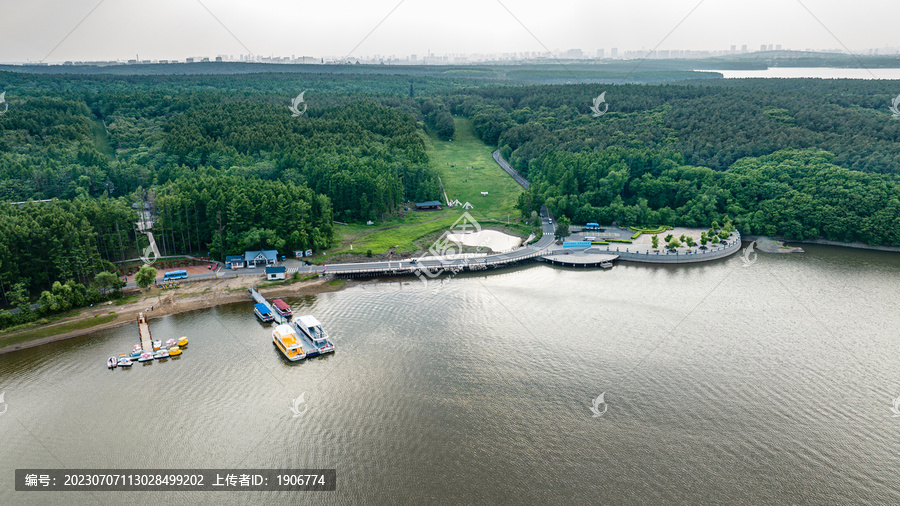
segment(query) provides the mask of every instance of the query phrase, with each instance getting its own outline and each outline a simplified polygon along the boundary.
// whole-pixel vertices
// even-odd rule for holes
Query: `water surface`
[[[803,255],[760,255],[748,268],[736,257],[706,264],[683,266],[618,265],[609,271],[564,269],[539,265],[424,284],[416,278],[366,283],[338,292],[287,300],[298,314],[313,313],[336,338],[336,354],[290,366],[272,347],[270,329],[255,322],[250,301],[150,320],[155,338],[189,336],[191,345],[181,358],[109,372],[105,358],[127,350],[138,340],[134,325],[0,356],[0,388],[9,410],[0,417],[0,503],[116,504],[127,501],[185,504],[241,504],[266,500],[274,503],[375,504],[778,503],[900,503],[897,469],[900,462],[900,418],[891,418],[892,400],[900,395],[900,255],[807,245]],[[281,493],[12,493],[15,468],[304,468],[336,468],[337,492]],[[296,418],[291,411],[292,400],[303,394],[308,411]],[[592,400],[605,392],[605,414],[593,417]]]

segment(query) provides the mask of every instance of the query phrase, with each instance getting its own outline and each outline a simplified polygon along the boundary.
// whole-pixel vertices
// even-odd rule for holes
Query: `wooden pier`
[[[143,313],[139,313],[137,318],[140,335],[141,346],[145,352],[153,353],[152,339],[147,319]]]

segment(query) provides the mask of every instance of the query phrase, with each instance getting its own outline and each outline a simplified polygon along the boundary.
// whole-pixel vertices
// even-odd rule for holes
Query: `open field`
[[[514,220],[521,214],[515,208],[519,194],[524,190],[509,175],[498,166],[491,156],[492,148],[483,143],[475,136],[470,119],[454,118],[456,130],[452,141],[439,141],[435,135],[429,135],[429,148],[428,153],[434,167],[440,174],[448,197],[452,200],[458,200],[462,203],[469,202],[475,207],[467,211],[477,220],[488,218],[505,221],[508,215]],[[488,192],[488,196],[482,196],[480,192]]]
[[[456,132],[452,141],[442,141],[433,135],[424,135],[432,165],[439,173],[449,198],[463,203],[469,202],[475,207],[467,211],[484,227],[496,228],[525,237],[531,232],[531,228],[518,222],[521,213],[514,207],[522,189],[492,159],[491,148],[475,137],[470,120],[455,117]],[[359,224],[335,225],[337,246],[312,259],[317,262],[345,260],[366,255],[371,248],[373,256],[386,255],[393,250],[393,255],[408,256],[427,249],[440,234],[449,229],[465,210],[457,207],[438,211],[404,211],[401,217],[370,225]],[[489,196],[482,196],[481,191],[487,191]]]

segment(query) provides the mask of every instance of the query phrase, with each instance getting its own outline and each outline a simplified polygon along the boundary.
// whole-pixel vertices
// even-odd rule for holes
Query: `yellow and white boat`
[[[273,343],[289,361],[298,361],[306,358],[306,354],[302,348],[298,339],[294,331],[290,325],[286,324],[279,324],[273,331]]]
[[[172,357],[182,354],[182,349],[178,346],[177,345],[170,348],[169,349],[169,356]]]
[[[186,347],[188,344],[188,338],[184,336],[178,340],[177,345],[178,346],[182,348]]]

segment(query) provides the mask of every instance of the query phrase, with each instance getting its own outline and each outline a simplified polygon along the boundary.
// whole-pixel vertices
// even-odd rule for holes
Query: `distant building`
[[[286,272],[286,268],[283,266],[279,266],[277,267],[266,267],[265,271],[267,280],[281,280],[285,279]]]
[[[597,58],[601,59],[604,58],[605,52],[605,50],[603,49],[598,49],[597,52]]]
[[[618,57],[618,49],[616,48],[611,48],[611,50],[610,57],[614,59]]]

